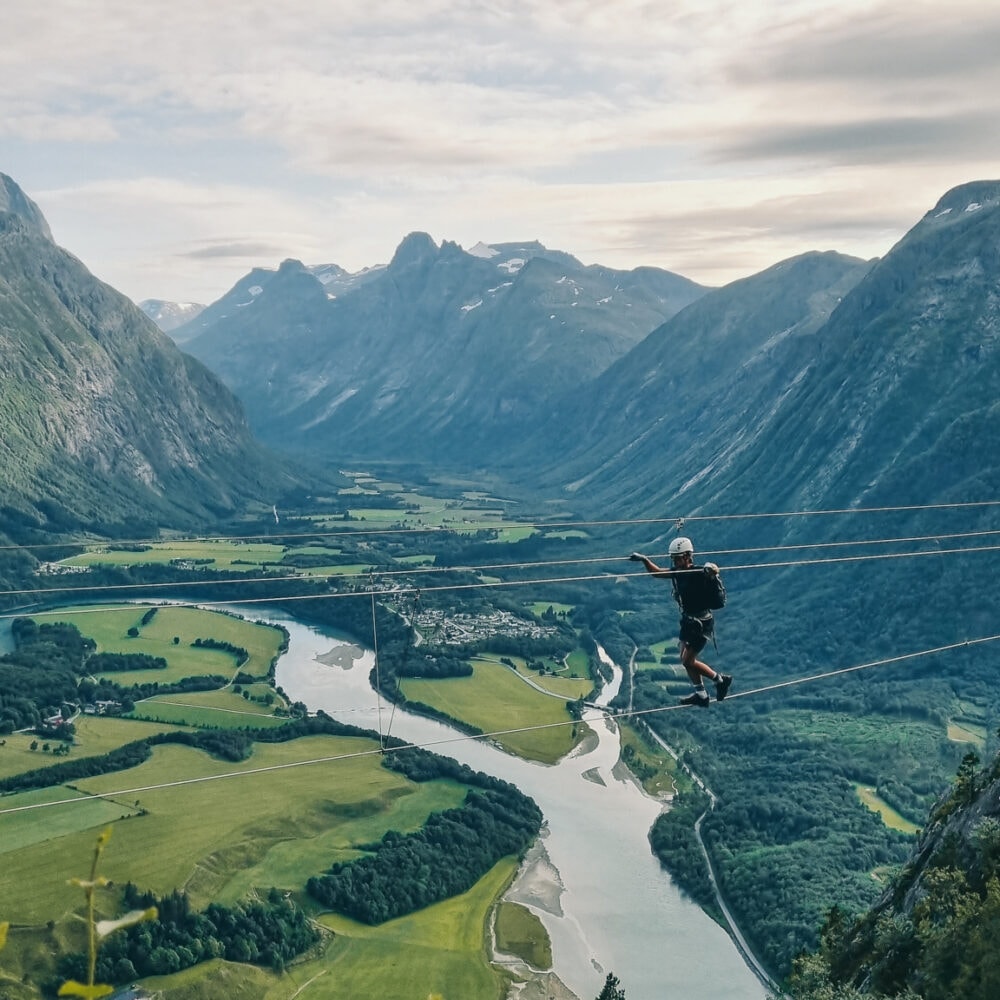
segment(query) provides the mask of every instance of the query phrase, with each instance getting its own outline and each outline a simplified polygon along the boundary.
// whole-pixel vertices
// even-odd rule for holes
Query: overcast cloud
[[[211,302],[254,266],[274,267],[286,257],[356,269],[388,261],[402,237],[415,229],[462,244],[536,239],[592,264],[665,267],[707,284],[722,284],[804,251],[833,249],[867,258],[883,254],[949,187],[1000,175],[1000,6],[991,0],[680,0],[668,4],[626,0],[370,0],[355,2],[188,0],[10,0],[4,7],[4,34],[18,43],[0,46],[0,165],[41,207],[57,240],[103,279],[132,297]]]

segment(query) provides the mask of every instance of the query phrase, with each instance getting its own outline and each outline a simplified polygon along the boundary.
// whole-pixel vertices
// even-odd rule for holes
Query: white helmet
[[[681,536],[672,540],[669,546],[668,552],[671,557],[687,553],[693,554],[694,550],[693,545],[690,539],[686,537]]]

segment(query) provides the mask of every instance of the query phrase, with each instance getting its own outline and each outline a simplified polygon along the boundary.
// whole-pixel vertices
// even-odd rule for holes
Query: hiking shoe
[[[733,675],[722,674],[720,680],[716,682],[716,700],[720,702],[726,697],[733,682]]]
[[[679,699],[681,705],[696,705],[700,707],[709,707],[710,703],[710,698],[707,692],[703,689],[699,689],[686,696]]]

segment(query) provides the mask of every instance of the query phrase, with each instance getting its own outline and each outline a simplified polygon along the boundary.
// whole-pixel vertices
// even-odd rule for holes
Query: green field
[[[86,567],[104,565],[139,565],[177,561],[194,561],[217,570],[245,570],[249,567],[261,567],[265,564],[280,562],[286,550],[283,545],[269,543],[220,540],[193,540],[185,541],[155,542],[139,551],[103,547],[68,558],[60,565]]]
[[[854,783],[854,787],[860,800],[866,807],[879,815],[887,827],[908,834],[913,834],[918,832],[920,828],[908,820],[895,810],[879,797],[875,788]]]
[[[673,638],[652,644],[647,647],[651,652],[654,659],[636,659],[634,667],[638,670],[646,670],[664,667],[674,667],[679,676],[684,676],[679,661],[677,640]]]
[[[283,632],[271,626],[253,623],[230,615],[189,607],[169,605],[157,606],[156,614],[147,625],[140,624],[143,616],[153,605],[133,605],[109,607],[83,606],[32,615],[37,622],[64,621],[74,625],[81,633],[94,639],[99,652],[140,653],[167,659],[168,669],[117,672],[107,676],[123,685],[154,682],[173,683],[188,677],[218,674],[230,679],[237,671],[236,657],[227,651],[194,647],[190,645],[198,638],[215,640],[248,650],[249,658],[239,669],[242,673],[265,679],[283,641]],[[137,628],[140,634],[134,638],[127,634],[130,628]]]
[[[369,566],[363,563],[345,564],[333,561],[316,565],[297,565],[303,556],[314,562],[319,556],[333,559],[343,554],[343,548],[320,543],[289,546],[274,543],[233,540],[191,540],[153,543],[139,551],[101,547],[64,560],[59,564],[66,567],[125,566],[159,564],[170,564],[186,569],[204,568],[219,571],[243,572],[309,576],[358,575],[368,571]]]
[[[315,964],[316,972],[325,967],[336,972],[313,981],[307,995],[316,1000],[358,1000],[363,997],[377,997],[381,1000],[426,1000],[430,997],[499,1000],[506,992],[501,976],[490,967],[483,944],[487,919],[496,899],[516,873],[517,861],[510,859],[499,864],[470,891],[414,914],[391,921],[376,929],[328,913],[319,921],[336,934],[323,964]],[[313,968],[307,963],[298,972],[307,979]],[[277,1000],[277,992],[268,997]]]
[[[231,694],[231,688],[224,691],[216,691],[158,696],[137,702],[129,718],[200,728],[266,728],[280,725],[288,721],[286,717],[275,716],[261,706],[248,705],[241,697]],[[233,699],[233,708],[212,704],[228,696]]]
[[[81,714],[74,722],[76,734],[69,758],[102,755],[126,743],[142,739],[163,731],[178,727],[116,717],[87,715]],[[40,748],[47,742],[52,748],[61,742],[53,739],[48,740],[26,733],[15,733],[3,737],[4,745],[0,747],[0,779],[59,762]],[[30,751],[31,742],[38,743],[38,749]]]
[[[557,672],[543,674],[529,668],[523,657],[513,656],[503,657],[514,664],[517,674],[531,683],[558,697],[568,700],[575,700],[586,697],[593,689],[594,685],[589,676],[589,661],[585,652],[577,651],[579,655],[570,654],[571,664],[566,666],[561,662],[548,657],[542,658],[548,670]],[[487,652],[481,654],[481,660],[500,663],[501,654]]]
[[[428,680],[416,678],[405,678],[400,687],[407,699],[427,704],[486,733],[505,733],[496,737],[496,741],[512,752],[529,759],[553,763],[569,752],[582,736],[586,724],[573,724],[563,700],[538,692],[508,668],[492,660],[474,658],[472,677]],[[523,729],[528,731],[508,732]]]
[[[541,617],[549,608],[554,613],[558,615],[569,615],[574,609],[574,605],[555,602],[536,601],[530,603],[528,606],[531,612],[537,616]]]
[[[502,953],[518,956],[534,968],[549,969],[552,964],[551,942],[538,916],[520,904],[511,902],[503,902],[499,905],[496,920],[496,937],[498,950]]]

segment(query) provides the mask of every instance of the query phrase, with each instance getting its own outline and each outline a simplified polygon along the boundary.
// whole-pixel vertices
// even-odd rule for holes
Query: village
[[[449,645],[464,645],[499,635],[537,639],[554,636],[559,632],[557,627],[522,618],[506,610],[494,610],[488,614],[472,614],[461,612],[457,613],[435,609],[420,611],[414,618],[413,624],[423,639]]]

